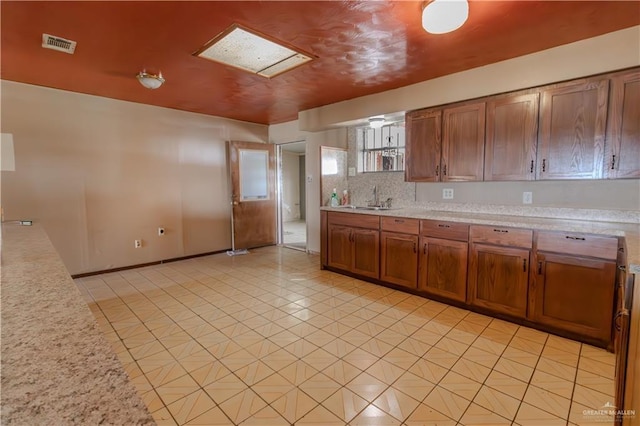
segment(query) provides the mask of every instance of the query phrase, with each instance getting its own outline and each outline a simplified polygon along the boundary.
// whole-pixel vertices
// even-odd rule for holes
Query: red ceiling
[[[430,35],[421,28],[421,1],[179,1],[139,2],[127,1],[73,2],[1,1],[1,79],[15,81],[264,124],[272,124],[296,119],[299,111],[391,89],[640,24],[640,2],[634,1],[471,1],[468,21],[460,30],[444,35]],[[194,56],[194,52],[235,22],[318,56],[316,60],[270,80]],[[75,54],[71,55],[41,48],[42,32],[79,42]],[[157,90],[144,89],[133,77],[143,69],[152,72],[162,70],[166,84]]]

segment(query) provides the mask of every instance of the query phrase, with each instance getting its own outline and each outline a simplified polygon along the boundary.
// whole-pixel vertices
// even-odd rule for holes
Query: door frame
[[[306,149],[306,140],[303,139],[276,144],[276,191],[277,211],[276,215],[277,227],[277,244],[283,246],[288,247],[284,242],[283,209],[283,170],[282,163],[284,147],[295,144],[305,144],[305,163],[307,154]],[[308,228],[307,215],[305,215],[305,229],[306,232],[304,252],[308,252]],[[300,204],[305,203],[305,212],[307,209],[307,200],[308,194],[305,190],[305,198],[300,200]],[[292,247],[290,248],[300,249],[296,247]],[[304,181],[306,184],[306,177]]]

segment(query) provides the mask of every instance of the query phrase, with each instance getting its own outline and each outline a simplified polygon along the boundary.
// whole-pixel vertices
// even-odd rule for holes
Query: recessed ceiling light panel
[[[197,52],[196,56],[201,57],[242,69],[249,72],[270,78],[310,61],[313,57],[270,40],[244,28],[234,25]]]

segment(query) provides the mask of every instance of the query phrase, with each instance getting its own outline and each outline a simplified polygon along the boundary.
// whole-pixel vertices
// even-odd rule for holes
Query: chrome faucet
[[[372,207],[379,207],[379,201],[377,187],[375,184],[373,187],[373,199],[369,201],[369,206]]]

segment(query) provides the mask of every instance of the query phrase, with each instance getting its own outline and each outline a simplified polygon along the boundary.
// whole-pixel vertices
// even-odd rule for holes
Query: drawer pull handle
[[[443,228],[450,228],[450,225],[442,224],[438,224],[438,227]]]
[[[493,229],[494,232],[503,233],[507,233],[510,231],[506,230],[498,229]]]
[[[406,221],[399,219],[395,219],[395,223],[403,223]]]
[[[414,241],[413,246],[413,252],[416,253],[417,253],[417,245]]]
[[[425,254],[426,256],[427,250],[427,243],[425,243],[423,247],[423,254]]]
[[[543,159],[542,164],[542,172],[546,172],[546,159]]]
[[[439,176],[439,165],[436,165],[435,171],[435,175],[438,176]]]
[[[446,176],[447,174],[447,167],[445,163],[443,166],[443,175]]]
[[[523,272],[526,272],[527,270],[527,259],[525,259],[527,258],[523,259]]]
[[[615,153],[613,156],[612,154],[611,170],[615,170],[616,158]]]
[[[534,171],[534,160],[531,160],[530,169],[530,173],[533,173]]]
[[[541,261],[539,262],[538,263],[538,275],[542,275],[542,271],[543,265]]]
[[[583,237],[567,236],[566,235],[566,239],[568,239],[580,241],[584,241],[587,240]]]

